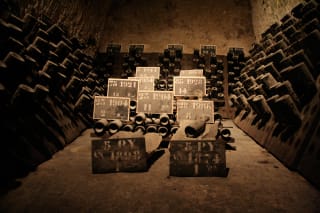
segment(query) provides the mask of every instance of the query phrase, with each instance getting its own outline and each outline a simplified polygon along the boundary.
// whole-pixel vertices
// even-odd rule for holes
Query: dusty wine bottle
[[[144,123],[146,119],[146,114],[144,113],[138,113],[135,117],[135,123],[138,125],[140,125]]]
[[[169,133],[169,131],[168,127],[164,126],[160,126],[159,125],[158,132],[162,137],[166,137]]]
[[[127,123],[127,124],[123,126],[121,130],[123,131],[132,132],[134,131],[135,127],[134,123]]]
[[[231,131],[228,129],[222,129],[220,132],[220,134],[221,138],[225,141],[230,141],[231,139]]]
[[[160,124],[164,126],[168,125],[170,120],[169,115],[165,113],[161,114],[160,115],[160,119],[159,117],[160,121]]]
[[[156,133],[158,129],[157,130],[157,125],[155,124],[148,124],[146,128],[146,132],[149,133]]]
[[[109,121],[108,127],[108,131],[111,135],[114,134],[120,130],[123,125],[122,121],[118,119],[114,120],[110,122]]]
[[[95,133],[97,136],[101,136],[104,135],[108,125],[108,121],[105,119],[101,119],[97,120],[94,124],[94,125],[93,129]]]
[[[135,111],[136,109],[137,102],[134,100],[130,100],[130,111]]]
[[[206,122],[210,119],[207,115],[206,117],[198,120],[193,120],[190,124],[185,127],[185,134],[187,137],[196,138],[200,136],[204,131],[206,126]]]
[[[134,129],[134,132],[141,131],[143,133],[147,132],[146,131],[145,127],[142,125],[136,125]]]

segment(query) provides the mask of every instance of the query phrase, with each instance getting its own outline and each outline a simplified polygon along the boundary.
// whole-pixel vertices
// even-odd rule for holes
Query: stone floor
[[[136,173],[125,173],[91,174],[91,129],[87,130],[71,144],[57,154],[50,160],[40,165],[37,171],[30,173],[26,178],[21,179],[22,185],[16,189],[11,191],[0,198],[0,212],[154,212],[274,212],[320,212],[320,192],[297,173],[289,170],[270,154],[234,125],[231,120],[225,120],[223,126],[232,126],[232,135],[237,140],[231,145],[236,146],[236,151],[227,150],[227,165],[229,172],[228,177],[216,177],[186,178],[169,176],[169,154],[168,150],[152,165],[148,172]],[[152,144],[148,144],[148,149],[152,149],[158,146],[159,138],[155,136]]]

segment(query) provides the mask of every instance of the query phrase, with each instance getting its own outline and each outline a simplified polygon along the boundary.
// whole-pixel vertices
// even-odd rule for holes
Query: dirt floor
[[[236,126],[228,120],[223,122],[224,126],[232,126],[232,136],[236,138],[236,142],[231,145],[236,146],[236,151],[231,150],[226,153],[229,172],[227,177],[175,177],[169,176],[169,152],[167,148],[164,154],[156,161],[147,172],[137,173],[125,173],[91,174],[91,140],[90,136],[93,131],[89,129],[62,151],[58,153],[50,160],[42,164],[38,169],[27,177],[21,180],[22,185],[16,189],[1,197],[0,202],[0,212],[155,212],[287,212],[319,212],[320,206],[320,191],[316,190],[313,186],[297,173],[289,170],[270,154],[258,145]],[[147,135],[153,139],[146,149],[151,150],[158,146],[160,141],[158,135]]]

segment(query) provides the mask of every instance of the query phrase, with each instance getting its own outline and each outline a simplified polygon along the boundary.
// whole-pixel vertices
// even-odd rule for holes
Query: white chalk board
[[[159,79],[160,75],[160,67],[136,67],[136,73],[135,77],[151,77],[155,79]]]
[[[147,160],[145,140],[142,136],[141,138],[134,138],[104,139],[92,140],[91,153],[92,151],[92,172],[95,173],[122,172],[130,172],[147,171]]]
[[[136,100],[138,91],[138,87],[139,83],[138,80],[129,79],[125,79],[109,78],[108,81],[108,85],[107,96],[112,97],[127,97],[131,99],[132,100]]]
[[[153,91],[154,89],[154,84],[155,86],[154,80],[155,82],[154,78],[150,77],[128,77],[128,79],[138,80],[139,82],[139,91]]]
[[[207,122],[209,123],[213,123],[214,121],[214,105],[213,101],[192,100],[177,100],[177,119],[178,121],[185,120],[192,120],[205,119],[203,118],[208,117],[211,119]]]
[[[94,100],[93,119],[114,119],[129,120],[129,112],[130,98],[113,97],[101,96],[96,96],[95,95]]]
[[[180,77],[174,77],[174,84],[173,86],[174,96],[194,96],[201,97],[205,96],[206,92],[206,78],[204,77],[191,77],[193,76],[188,77],[184,77],[178,76]]]
[[[203,69],[193,69],[189,70],[181,70],[180,72],[180,76],[195,76],[202,77],[203,75]]]
[[[172,114],[173,112],[173,92],[171,91],[139,91],[137,101],[137,108],[136,110],[139,114],[139,112],[156,114],[161,113],[165,113]]]
[[[206,140],[202,139],[198,141],[192,141],[180,140],[170,141],[170,146],[169,153],[170,151],[169,176],[190,177],[211,177],[209,176],[225,177],[227,176],[226,159],[225,146],[225,142],[218,140]]]

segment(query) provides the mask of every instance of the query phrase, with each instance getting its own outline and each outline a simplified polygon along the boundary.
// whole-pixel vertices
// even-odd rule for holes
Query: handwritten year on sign
[[[202,77],[203,75],[203,69],[193,69],[189,70],[181,70],[180,72],[180,76],[195,76]]]
[[[225,147],[225,143],[221,141],[207,140],[202,140],[198,141],[170,141],[170,172],[169,170],[170,176],[184,176],[188,177],[197,176],[213,176],[226,177],[227,173],[226,164]]]
[[[95,95],[94,100],[93,119],[114,119],[129,120],[129,110],[130,98],[114,97],[100,96],[96,96]]]
[[[177,100],[177,119],[178,121],[185,120],[193,120],[202,119],[206,117],[208,117],[211,119],[207,122],[209,123],[213,123],[214,121],[214,106],[213,101],[209,101],[189,100]]]
[[[128,79],[138,80],[139,82],[139,91],[153,91],[154,89],[154,78],[150,77],[128,77]]]
[[[159,79],[160,75],[160,67],[136,67],[136,75],[134,76],[139,77],[151,77],[157,79]]]
[[[165,113],[172,114],[173,112],[173,95],[172,91],[141,91],[138,93],[137,104],[137,112],[149,113],[156,114],[161,113]]]
[[[112,97],[127,97],[131,99],[136,100],[138,91],[138,84],[139,86],[138,80],[128,79],[123,79],[109,78],[108,81],[108,85],[107,96]]]
[[[120,172],[129,172],[146,171],[147,167],[147,160],[146,151],[145,140],[142,136],[142,138],[131,138],[98,140],[92,140],[92,172],[95,173]]]
[[[174,77],[174,86],[173,90],[174,92],[174,96],[196,96],[200,97],[205,96],[206,92],[206,78],[204,77],[191,77],[193,76],[188,77],[184,77],[178,76],[180,77]]]

